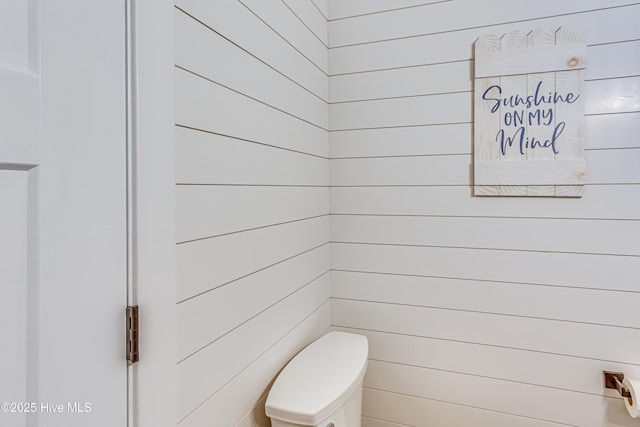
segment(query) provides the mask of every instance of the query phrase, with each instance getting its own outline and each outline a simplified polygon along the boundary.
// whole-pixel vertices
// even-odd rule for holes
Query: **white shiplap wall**
[[[264,411],[264,396],[276,374],[295,353],[330,328],[330,275],[328,101],[328,64],[326,3],[288,0],[177,0],[175,11],[176,156],[177,296],[177,425],[182,427],[223,426],[269,426]]]
[[[332,320],[335,329],[366,334],[370,344],[370,363],[364,386],[363,427],[466,427],[638,426],[640,422],[627,416],[620,398],[602,388],[601,370],[618,370],[640,378],[640,92],[640,3],[610,0],[535,1],[492,0],[410,1],[333,0],[329,5],[329,81],[331,162]],[[586,117],[588,182],[582,199],[478,198],[471,196],[473,43],[480,34],[534,29],[541,26],[574,28],[587,36]]]
[[[263,410],[266,389],[288,359],[329,327],[368,335],[371,359],[365,385],[364,426],[480,426],[531,427],[565,425],[593,427],[638,425],[625,415],[620,399],[602,390],[600,370],[615,368],[640,377],[640,286],[637,277],[640,262],[640,186],[640,100],[640,6],[628,1],[507,1],[351,0],[224,0],[212,2],[176,1],[176,198],[178,275],[177,304],[178,426],[269,426]],[[589,184],[582,199],[492,199],[471,197],[472,42],[481,34],[539,27],[571,26],[586,34],[588,43],[587,117]]]

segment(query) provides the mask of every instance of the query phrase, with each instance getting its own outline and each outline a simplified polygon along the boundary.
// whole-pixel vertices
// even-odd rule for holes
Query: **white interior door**
[[[60,426],[125,427],[127,423],[127,369],[124,353],[124,309],[127,294],[125,48],[125,1],[47,0],[0,0],[0,405],[0,425],[11,427]]]

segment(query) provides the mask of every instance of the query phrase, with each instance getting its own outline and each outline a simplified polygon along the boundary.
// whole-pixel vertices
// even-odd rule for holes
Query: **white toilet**
[[[327,427],[361,427],[362,388],[364,375],[367,367],[368,345],[366,337],[354,334],[339,332],[330,332],[305,348],[287,364],[277,378],[268,395],[265,407],[267,416],[271,417],[272,427],[295,427],[304,426]]]

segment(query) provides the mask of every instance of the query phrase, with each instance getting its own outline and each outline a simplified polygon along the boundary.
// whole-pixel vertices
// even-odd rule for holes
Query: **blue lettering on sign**
[[[481,98],[491,104],[490,112],[493,114],[502,112],[502,118],[501,123],[506,127],[512,127],[516,129],[510,136],[501,127],[496,136],[496,141],[500,143],[501,155],[506,155],[508,149],[515,144],[523,156],[527,150],[540,149],[551,149],[555,155],[559,153],[557,141],[566,126],[566,122],[555,123],[554,105],[562,103],[573,104],[580,98],[580,94],[569,92],[562,94],[556,91],[543,94],[542,89],[542,82],[538,82],[534,94],[523,97],[517,94],[506,97],[502,97],[502,89],[500,85],[492,85],[484,91]],[[542,140],[533,135],[525,136],[526,126],[538,126],[549,127],[553,126],[554,130],[550,139]]]
[[[559,154],[556,142],[562,133],[566,125],[565,122],[561,122],[555,126],[551,139],[542,141],[534,137],[525,137],[525,127],[523,126],[519,127],[512,136],[505,136],[504,128],[499,130],[496,136],[496,140],[500,145],[501,154],[506,156],[507,149],[512,147],[513,143],[517,141],[517,147],[519,147],[520,154],[524,155],[526,150],[540,148],[551,148],[554,154]]]

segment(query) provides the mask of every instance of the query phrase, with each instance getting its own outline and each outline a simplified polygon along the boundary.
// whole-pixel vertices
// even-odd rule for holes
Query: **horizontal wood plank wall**
[[[603,390],[601,370],[619,370],[640,378],[640,237],[640,45],[640,5],[631,1],[593,0],[518,2],[507,0],[394,1],[329,1],[329,79],[331,167],[332,328],[367,335],[370,345],[370,363],[364,386],[363,427],[432,426],[550,427],[564,425],[586,427],[637,426],[614,393]],[[573,27],[587,38],[586,115],[588,182],[582,199],[478,198],[471,196],[473,43],[480,34],[533,29],[540,26]]]
[[[326,1],[265,0],[177,0],[175,11],[176,140],[177,300],[177,425],[185,427],[223,426],[264,427],[271,425],[264,413],[265,394],[280,369],[301,349],[327,331],[330,326],[330,278],[328,95],[328,46]]]

